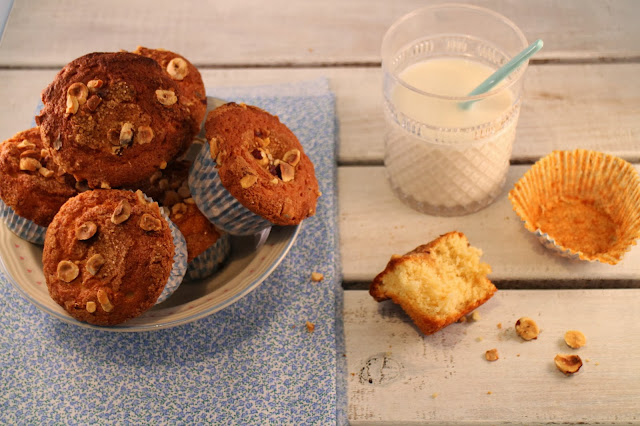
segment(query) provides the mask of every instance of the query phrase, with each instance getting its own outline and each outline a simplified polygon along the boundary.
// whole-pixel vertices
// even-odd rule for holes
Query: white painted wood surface
[[[640,318],[636,307],[640,302],[640,248],[635,247],[618,266],[566,261],[547,252],[520,224],[506,198],[506,191],[534,160],[555,149],[591,148],[613,153],[640,165],[640,2],[635,0],[475,0],[471,2],[504,13],[521,27],[529,39],[542,38],[546,43],[529,70],[512,161],[525,164],[512,166],[504,195],[493,206],[473,215],[456,218],[436,218],[418,214],[394,198],[384,178],[379,44],[388,26],[402,14],[431,3],[418,0],[235,1],[231,2],[116,0],[107,2],[72,0],[16,0],[0,45],[0,123],[4,139],[29,126],[41,91],[65,63],[89,51],[132,49],[139,45],[165,48],[181,53],[199,66],[207,87],[267,84],[327,77],[336,96],[339,131],[339,160],[338,181],[341,248],[344,281],[366,283],[382,269],[392,253],[403,253],[444,232],[457,229],[465,232],[493,267],[492,280],[517,283],[531,290],[501,290],[479,310],[483,318],[477,323],[454,324],[430,338],[422,336],[399,308],[389,302],[378,304],[363,290],[346,290],[344,312],[348,368],[349,419],[353,424],[602,423],[640,423]],[[590,360],[575,377],[563,377],[552,363],[557,352],[575,352]],[[538,319],[543,331],[537,342],[520,343],[513,333],[513,322],[523,314]],[[589,342],[585,348],[573,351],[563,346],[562,335],[569,327],[583,330]],[[497,346],[502,358],[493,364],[483,360],[484,350]],[[373,357],[368,370],[373,383],[360,381],[362,368]],[[389,360],[383,369],[387,382],[379,384],[381,364],[374,360]],[[578,290],[557,290],[568,282]],[[394,364],[400,376],[389,382]]]
[[[348,381],[350,392],[349,417],[354,425],[393,423],[397,424],[422,423],[445,424],[537,424],[564,423],[637,424],[640,420],[640,383],[638,372],[638,343],[640,339],[640,310],[629,307],[629,301],[638,299],[638,290],[500,290],[485,304],[478,309],[480,321],[451,324],[446,330],[424,337],[400,308],[388,301],[379,304],[363,292],[347,292],[345,296],[345,328],[347,347]],[[534,319],[541,329],[538,339],[526,342],[515,334],[514,323],[523,315]],[[584,366],[572,376],[566,376],[555,367],[554,356],[559,353],[580,355]],[[582,330],[587,340],[586,346],[572,350],[564,343],[563,336],[567,330]],[[485,351],[497,348],[500,359],[494,362],[485,360]]]

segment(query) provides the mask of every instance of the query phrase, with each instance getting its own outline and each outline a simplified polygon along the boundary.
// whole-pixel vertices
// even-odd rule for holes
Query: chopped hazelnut
[[[23,139],[17,146],[18,148],[23,149],[25,148],[30,149],[35,149],[36,147],[36,145],[26,139]]]
[[[297,149],[292,149],[284,154],[282,160],[283,161],[295,167],[299,162],[300,160],[300,151]]]
[[[162,161],[160,165],[159,164],[159,169],[163,170],[166,169],[167,165],[167,162],[166,161]]]
[[[140,190],[138,188],[135,193],[139,201],[143,204],[147,204],[148,201],[147,200],[145,197],[144,193]]]
[[[471,315],[471,318],[472,320],[477,322],[478,321],[481,319],[481,316],[479,312],[477,311],[473,311]]]
[[[87,105],[90,111],[95,111],[102,101],[100,97],[96,95],[92,95],[87,101]]]
[[[245,189],[249,188],[257,182],[257,175],[248,174],[241,178],[240,180],[240,184],[243,189]]]
[[[128,122],[125,122],[122,126],[119,136],[119,144],[122,146],[127,145],[132,142],[133,138],[133,124]]]
[[[150,126],[139,126],[135,137],[135,141],[139,144],[145,144],[151,142],[154,136],[154,132]]]
[[[515,325],[515,329],[518,335],[523,339],[528,341],[533,339],[537,339],[540,331],[538,325],[530,318],[526,317],[522,317],[518,319]]]
[[[186,204],[195,204],[195,200],[191,197],[185,199],[182,201]]]
[[[38,169],[38,171],[43,177],[48,178],[53,176],[54,172],[48,168],[42,167]]]
[[[209,142],[211,158],[215,160],[218,156],[219,152],[219,144],[217,138],[213,137]]]
[[[68,87],[67,95],[76,98],[79,105],[83,105],[87,101],[88,93],[88,88],[82,82],[77,82]]]
[[[88,313],[94,313],[96,310],[97,306],[95,302],[91,301],[90,301],[86,303],[86,309]]]
[[[168,64],[166,69],[167,73],[171,76],[172,79],[181,81],[187,76],[189,71],[187,62],[183,59],[179,57],[175,57]]]
[[[96,91],[103,86],[103,81],[98,79],[94,80],[92,80],[87,83],[87,87],[89,91],[94,92]]]
[[[282,181],[284,182],[288,182],[293,180],[295,176],[295,169],[289,164],[285,162],[280,162],[277,167],[280,169],[280,173]]]
[[[565,341],[568,346],[574,349],[580,348],[586,344],[586,338],[582,332],[575,330],[570,330],[565,333],[564,338]]]
[[[105,189],[111,189],[111,187],[109,183],[107,182],[101,182],[100,184],[100,188]]]
[[[173,205],[171,209],[171,214],[174,215],[183,215],[187,212],[187,208],[186,204],[182,203],[178,203],[174,205]]]
[[[114,307],[109,299],[107,294],[105,290],[101,288],[97,290],[97,298],[102,308],[105,312],[110,312]]]
[[[311,280],[315,282],[319,282],[323,280],[324,279],[324,275],[321,273],[316,272],[312,272],[311,275]]]
[[[111,217],[111,222],[117,225],[124,222],[130,217],[131,211],[131,207],[127,200],[121,200],[117,207],[115,209]]]
[[[93,236],[94,236],[97,230],[97,225],[91,221],[87,221],[80,225],[76,230],[76,238],[82,241],[87,240]]]
[[[53,143],[53,148],[57,151],[59,151],[62,147],[62,140],[58,137]]]
[[[40,156],[40,153],[41,152],[34,149],[32,150],[26,150],[20,153],[20,158],[29,157],[36,158],[37,160]]]
[[[95,254],[89,258],[86,264],[86,268],[89,273],[94,276],[96,275],[105,262],[105,258],[100,254]]]
[[[148,232],[153,231],[157,231],[162,228],[162,224],[160,220],[149,214],[146,213],[142,215],[139,224],[140,228]]]
[[[494,349],[487,350],[485,354],[485,357],[487,361],[495,361],[499,359],[499,355],[497,350],[496,348],[492,348]]]
[[[566,375],[570,375],[576,372],[581,368],[582,364],[581,358],[577,355],[561,354],[557,354],[554,359],[556,365],[558,369]]]
[[[67,260],[63,260],[58,263],[57,270],[57,275],[58,279],[68,283],[74,280],[79,274],[79,270],[78,266],[74,263]]]
[[[67,107],[65,112],[68,114],[74,114],[78,111],[79,105],[78,99],[75,97],[71,95],[67,95],[67,99],[66,104]]]
[[[267,154],[264,149],[260,148],[255,148],[251,153],[253,157],[257,160],[258,164],[262,165],[263,166],[269,164],[269,158]]]
[[[308,332],[310,333],[314,332],[315,328],[315,324],[308,321],[306,321],[306,327]]]
[[[20,158],[19,166],[20,170],[25,171],[29,171],[33,172],[37,170],[41,167],[41,163],[37,160],[33,158],[29,157],[22,157],[24,158]]]
[[[167,90],[156,90],[156,95],[157,99],[162,105],[166,106],[170,106],[176,103],[177,101],[177,97],[173,91]]]

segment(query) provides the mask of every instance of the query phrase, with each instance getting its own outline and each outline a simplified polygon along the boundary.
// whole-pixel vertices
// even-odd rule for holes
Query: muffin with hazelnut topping
[[[154,59],[176,83],[182,90],[183,96],[179,98],[179,102],[185,105],[189,110],[195,121],[200,125],[204,119],[207,107],[207,101],[205,87],[200,73],[196,67],[184,57],[176,53],[163,49],[150,49],[139,45],[133,53]]]
[[[52,160],[48,152],[43,146],[38,128],[33,128],[18,133],[9,139],[0,144],[0,214],[4,219],[8,227],[21,238],[34,243],[43,245],[46,229],[60,208],[67,200],[77,194],[75,187],[75,179],[62,171]]]
[[[43,253],[43,270],[50,296],[75,319],[97,325],[115,325],[139,316],[164,297],[167,286],[175,290],[174,282],[180,283],[186,269],[186,248],[179,232],[171,228],[170,222],[163,217],[157,204],[148,200],[142,193],[123,190],[96,190],[84,192],[68,200],[59,210],[47,230]]]
[[[208,143],[199,153],[190,171],[189,184],[193,197],[201,211],[218,227],[232,234],[243,235],[254,234],[272,225],[295,225],[315,214],[317,199],[320,193],[313,165],[294,133],[275,116],[257,107],[243,104],[229,103],[210,111],[206,119],[205,126]]]
[[[153,59],[126,52],[109,53],[91,53],[71,61],[58,73],[53,81],[42,93],[43,108],[36,120],[40,127],[44,146],[49,149],[54,160],[62,169],[71,174],[79,181],[86,180],[90,188],[112,188],[124,186],[145,178],[186,150],[199,130],[199,124],[193,118],[188,108],[179,100],[184,95],[179,87]]]
[[[188,255],[188,266],[185,278],[192,280],[201,279],[211,276],[223,265],[230,252],[230,235],[217,229],[200,211],[191,196],[187,181],[190,163],[185,161],[171,163],[166,169],[157,171],[148,179],[140,182],[134,187],[159,202],[166,212],[170,219],[178,228],[185,238]]]

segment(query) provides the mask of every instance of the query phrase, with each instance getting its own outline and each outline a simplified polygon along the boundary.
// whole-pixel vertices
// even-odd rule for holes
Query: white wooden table
[[[5,138],[25,128],[25,117],[33,116],[33,102],[63,64],[90,51],[132,50],[138,44],[178,51],[198,66],[207,86],[253,85],[328,77],[336,95],[340,134],[338,174],[340,236],[345,294],[344,313],[348,370],[348,417],[352,424],[593,423],[640,423],[640,249],[636,246],[618,266],[569,262],[551,255],[521,226],[504,193],[494,205],[473,215],[455,218],[438,218],[417,213],[394,198],[384,178],[379,44],[385,31],[397,17],[428,3],[408,0],[241,1],[225,2],[116,0],[107,2],[68,0],[35,1],[15,0],[0,47],[0,128]],[[609,152],[640,165],[640,2],[633,0],[544,0],[538,1],[488,0],[472,2],[501,12],[517,23],[529,39],[542,38],[546,44],[527,71],[524,105],[519,122],[507,189],[539,158],[554,149],[588,148]],[[479,310],[480,321],[453,325],[429,338],[421,335],[399,308],[389,303],[378,304],[367,294],[368,283],[385,265],[391,254],[405,252],[451,229],[465,232],[473,245],[482,248],[500,292]],[[553,358],[559,352],[572,352],[561,340],[567,329],[580,329],[588,339],[587,346],[576,352],[588,361],[577,375],[565,377],[554,367]],[[514,334],[513,323],[521,316],[533,316],[543,329],[538,341],[523,343]],[[496,347],[502,358],[493,364],[483,360],[485,350]]]

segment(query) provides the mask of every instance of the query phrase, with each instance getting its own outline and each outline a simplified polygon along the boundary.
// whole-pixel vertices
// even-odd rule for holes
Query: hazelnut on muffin
[[[144,56],[155,60],[162,68],[177,84],[182,90],[183,95],[179,98],[179,102],[185,105],[189,110],[196,123],[201,124],[205,117],[207,106],[207,101],[205,87],[200,73],[196,67],[184,57],[176,53],[163,49],[152,49],[139,46],[132,53]]]
[[[44,241],[44,232],[62,205],[70,198],[77,194],[75,187],[75,179],[61,170],[50,157],[48,150],[44,149],[39,128],[33,128],[18,133],[0,145],[0,209],[9,228],[24,239],[41,245]]]
[[[216,272],[228,257],[230,250],[230,242],[229,235],[217,229],[199,210],[191,196],[187,181],[190,163],[185,161],[179,161],[171,164],[166,169],[157,171],[148,179],[137,183],[133,189],[140,189],[148,196],[158,201],[165,210],[169,218],[178,228],[185,239],[188,253],[186,278],[193,279],[201,279],[209,276]]]
[[[99,325],[115,325],[140,315],[156,303],[173,272],[176,247],[169,224],[162,215],[157,204],[147,201],[143,194],[124,190],[95,190],[82,193],[64,203],[47,230],[43,254],[43,270],[50,296],[77,320]]]
[[[56,163],[79,181],[86,180],[91,188],[115,188],[144,179],[187,149],[199,127],[186,106],[178,100],[184,95],[180,88],[153,59],[126,52],[109,53],[90,53],[72,61],[63,68],[41,95],[44,106],[36,120],[40,127],[43,142]]]
[[[204,146],[196,158],[189,177],[189,183],[195,200],[202,212],[217,226],[233,234],[245,234],[254,233],[272,225],[295,225],[315,214],[317,201],[320,193],[313,165],[294,133],[275,116],[257,107],[243,104],[228,103],[209,112],[205,123],[206,137],[210,146]]]

